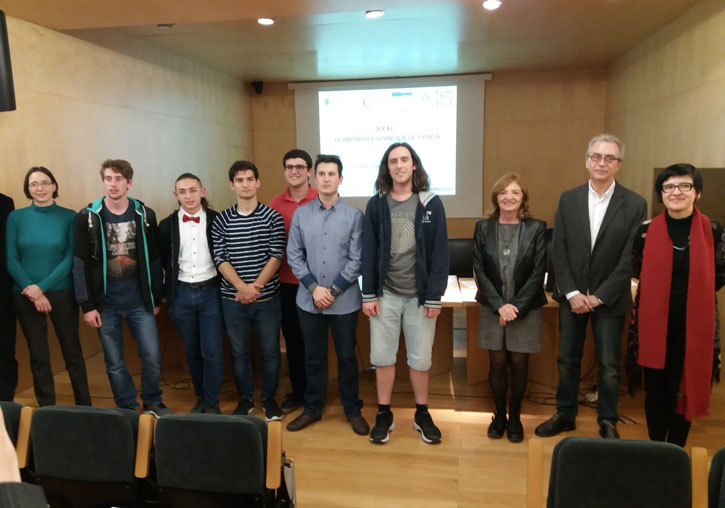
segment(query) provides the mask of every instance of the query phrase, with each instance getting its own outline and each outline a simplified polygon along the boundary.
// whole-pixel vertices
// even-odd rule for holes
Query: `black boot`
[[[506,431],[508,440],[517,443],[523,441],[524,437],[524,432],[520,417],[521,404],[511,402],[509,410],[509,416]]]
[[[488,428],[487,435],[490,438],[499,439],[503,437],[506,429],[507,421],[506,419],[505,402],[501,403],[496,402],[496,409],[491,422]]]

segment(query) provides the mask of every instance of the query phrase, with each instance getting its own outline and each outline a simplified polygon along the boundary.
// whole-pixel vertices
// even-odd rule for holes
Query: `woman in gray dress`
[[[541,351],[541,307],[548,302],[543,287],[546,262],[545,222],[531,218],[528,206],[528,189],[523,179],[515,173],[506,173],[495,183],[491,195],[493,207],[476,225],[474,237],[474,274],[478,289],[476,299],[481,304],[478,347],[488,349],[490,362],[489,381],[495,404],[495,412],[487,433],[490,438],[501,438],[505,433],[511,442],[523,441],[523,427],[520,420],[520,410],[527,383],[528,355]],[[509,365],[511,369],[511,400],[507,419],[506,404]]]

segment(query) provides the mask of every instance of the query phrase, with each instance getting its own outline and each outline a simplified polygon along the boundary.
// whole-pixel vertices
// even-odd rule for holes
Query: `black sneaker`
[[[375,425],[370,433],[370,441],[376,444],[383,444],[388,442],[390,432],[394,429],[395,425],[393,420],[393,413],[389,411],[384,412],[380,411],[377,413]]]
[[[153,415],[157,419],[167,415],[174,414],[173,410],[169,409],[162,401],[161,403],[152,405],[144,403],[142,412],[145,414],[149,414]]]
[[[255,407],[253,401],[248,399],[241,399],[232,414],[235,415],[250,415],[254,411]]]
[[[195,414],[204,412],[204,404],[202,398],[198,399],[195,405],[191,408],[190,413]]]
[[[263,406],[265,417],[265,421],[269,422],[283,419],[282,418],[282,412],[274,398],[268,398],[263,401]]]
[[[205,404],[203,408],[203,412],[207,414],[222,414],[218,402],[217,404],[209,405]]]
[[[421,436],[424,442],[432,444],[440,443],[441,439],[441,432],[434,423],[430,414],[428,412],[421,414],[416,413],[414,420],[413,428],[421,433]]]

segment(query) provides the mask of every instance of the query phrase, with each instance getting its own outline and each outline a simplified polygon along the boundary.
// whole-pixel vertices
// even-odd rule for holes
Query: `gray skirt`
[[[479,305],[479,314],[478,347],[492,350],[498,350],[505,349],[512,352],[531,353],[541,353],[541,340],[542,320],[540,308],[530,310],[523,319],[517,319],[509,323],[504,327],[500,326],[498,314],[492,313],[489,307]]]

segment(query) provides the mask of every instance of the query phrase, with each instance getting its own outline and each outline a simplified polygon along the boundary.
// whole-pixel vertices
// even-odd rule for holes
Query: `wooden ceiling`
[[[486,11],[479,0],[47,0],[0,0],[0,8],[9,15],[101,44],[118,38],[118,33],[141,40],[247,80],[308,81],[450,74],[502,71],[586,67],[604,67],[696,4],[700,0],[505,0],[497,11]],[[384,9],[385,16],[371,21],[363,17],[367,9]],[[272,17],[276,22],[271,26],[260,26],[257,17]],[[157,28],[162,23],[174,23],[172,29]]]

